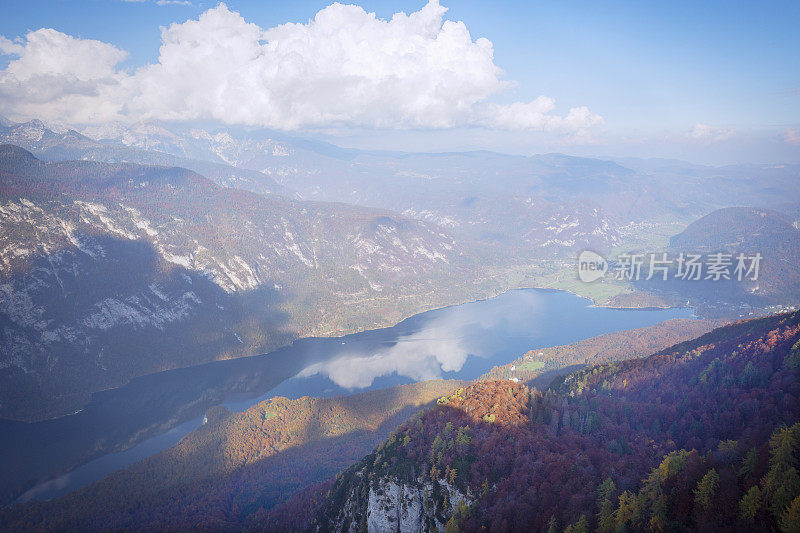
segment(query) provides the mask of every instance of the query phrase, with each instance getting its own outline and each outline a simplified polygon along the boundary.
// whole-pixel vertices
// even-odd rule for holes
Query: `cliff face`
[[[509,381],[485,381],[461,388],[438,400],[436,409],[417,416],[402,426],[371,454],[337,477],[317,518],[317,528],[321,531],[345,531],[404,532],[443,531],[449,523],[455,524],[479,501],[478,492],[487,490],[487,486],[471,483],[471,469],[478,456],[473,445],[474,432],[520,429],[529,423],[531,391],[525,386]]]
[[[407,483],[394,476],[388,476],[370,482],[368,491],[365,495],[359,485],[353,486],[340,513],[329,522],[329,526],[335,531],[363,531],[365,526],[368,532],[382,533],[387,532],[412,533],[444,529],[448,519],[455,514],[459,506],[468,506],[474,501],[474,497],[469,491],[463,492],[443,479],[429,481],[419,478]]]

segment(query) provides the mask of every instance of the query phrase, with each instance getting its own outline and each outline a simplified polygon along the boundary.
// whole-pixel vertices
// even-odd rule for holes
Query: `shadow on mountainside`
[[[229,294],[204,275],[164,261],[148,242],[93,235],[75,235],[89,253],[72,247],[30,260],[24,269],[3,276],[0,294],[0,344],[4,346],[0,376],[0,412],[4,417],[21,419],[79,411],[68,416],[36,422],[0,420],[0,476],[3,480],[0,505],[9,503],[28,488],[107,452],[123,450],[150,436],[200,415],[230,392],[262,393],[295,374],[309,362],[300,357],[282,358],[280,350],[268,357],[212,362],[219,359],[264,353],[297,339],[281,306],[288,296],[269,287]]]
[[[445,394],[464,383],[456,381],[439,381],[426,384],[414,384],[336,398],[287,400],[279,398],[260,404],[243,413],[231,413],[222,406],[209,410],[207,423],[183,439],[178,445],[91,485],[54,500],[17,505],[0,512],[0,525],[5,531],[30,528],[95,530],[128,528],[187,529],[198,527],[215,530],[236,528],[265,513],[303,488],[328,479],[360,459],[415,413],[432,405],[430,399]],[[298,406],[299,411],[283,411],[281,406]]]

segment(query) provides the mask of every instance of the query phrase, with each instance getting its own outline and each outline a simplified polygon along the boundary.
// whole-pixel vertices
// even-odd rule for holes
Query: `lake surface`
[[[266,355],[207,364],[136,378],[124,387],[95,394],[89,405],[77,414],[33,424],[0,421],[0,478],[13,481],[5,493],[6,502],[53,498],[86,485],[171,446],[202,424],[204,411],[219,403],[239,412],[269,397],[331,396],[435,378],[475,379],[497,364],[506,363],[531,349],[566,344],[605,333],[648,326],[673,318],[689,318],[694,313],[689,309],[660,309],[626,310],[593,307],[589,301],[562,291],[527,289],[508,292],[498,297],[422,313],[393,326],[335,338],[308,338]]]

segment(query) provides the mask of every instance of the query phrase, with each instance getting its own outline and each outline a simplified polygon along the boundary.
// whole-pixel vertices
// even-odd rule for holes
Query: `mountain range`
[[[799,294],[791,244],[775,244],[796,237],[791,214],[800,211],[798,169],[792,166],[711,168],[669,162],[609,161],[552,155],[525,157],[486,152],[427,154],[358,151],[268,132],[185,130],[158,124],[119,125],[88,131],[52,128],[37,120],[19,124],[2,122],[0,157],[0,263],[0,319],[4,350],[0,359],[0,416],[30,421],[80,410],[92,392],[118,386],[139,375],[226,358],[263,353],[308,335],[333,335],[391,324],[423,310],[493,295],[522,285],[565,288],[622,306],[685,304],[684,294],[670,286],[583,285],[575,281],[573,257],[582,250],[666,249],[677,232],[712,234],[693,226],[730,226],[716,214],[686,225],[719,207],[757,201],[782,229],[758,235],[756,244],[767,252],[765,277],[753,305],[797,304]],[[740,303],[742,286],[722,300]],[[688,237],[676,237],[672,246],[697,244]],[[701,306],[719,295],[713,291],[692,304]],[[756,188],[749,172],[758,172],[761,180]],[[750,227],[746,217],[739,222],[740,233]]]
[[[9,503],[34,485],[112,451],[120,451],[200,414],[224,391],[267,390],[314,362],[303,360],[244,365],[228,379],[214,381],[214,362],[271,352],[304,337],[340,335],[390,325],[422,311],[496,295],[512,288],[533,286],[566,289],[616,307],[693,306],[701,317],[724,316],[723,320],[675,320],[644,329],[613,333],[567,346],[534,348],[472,382],[430,381],[336,398],[271,398],[237,414],[219,406],[206,411],[204,424],[172,448],[65,497],[0,510],[0,529],[246,529],[339,531],[508,530],[714,530],[723,522],[745,532],[758,522],[778,530],[800,515],[800,484],[794,484],[797,430],[800,316],[797,311],[725,325],[732,318],[766,314],[800,304],[800,165],[701,166],[672,160],[594,159],[554,154],[519,156],[489,152],[413,153],[356,150],[264,130],[182,127],[165,123],[113,124],[82,130],[0,120],[0,418],[5,429],[4,448],[22,454],[56,447],[60,421],[92,424],[84,409],[102,413],[104,393],[164,376],[156,391],[179,386],[180,372],[197,371],[198,378],[158,416],[143,416],[110,436],[90,426],[54,459],[5,462],[1,503]],[[574,258],[588,249],[617,262],[623,253],[760,253],[763,257],[759,279],[691,282],[602,280],[592,284],[577,281]],[[29,435],[55,435],[53,442],[19,445]]]
[[[441,305],[456,298],[446,292],[471,279],[470,257],[441,227],[381,210],[319,202],[302,202],[279,196],[266,196],[220,186],[186,169],[85,161],[45,163],[19,147],[0,146],[0,260],[3,264],[0,305],[3,341],[1,414],[6,417],[33,418],[65,414],[81,407],[91,392],[120,385],[133,376],[224,358],[264,353],[301,336],[330,334],[360,329],[398,320],[418,306]]]

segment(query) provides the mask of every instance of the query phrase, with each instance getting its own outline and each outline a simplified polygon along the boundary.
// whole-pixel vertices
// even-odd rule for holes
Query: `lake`
[[[202,423],[205,410],[220,403],[237,412],[270,397],[330,396],[435,378],[475,379],[494,366],[508,362],[531,349],[566,344],[605,333],[648,326],[673,318],[690,318],[692,309],[655,309],[627,310],[593,307],[590,301],[565,292],[535,289],[509,291],[497,297],[417,314],[394,326],[335,338],[308,338],[266,355],[205,364],[136,378],[125,386],[93,395],[91,402],[79,413],[33,424],[0,420],[0,478],[10,481],[1,496],[0,503],[52,498],[81,487],[173,445]]]

